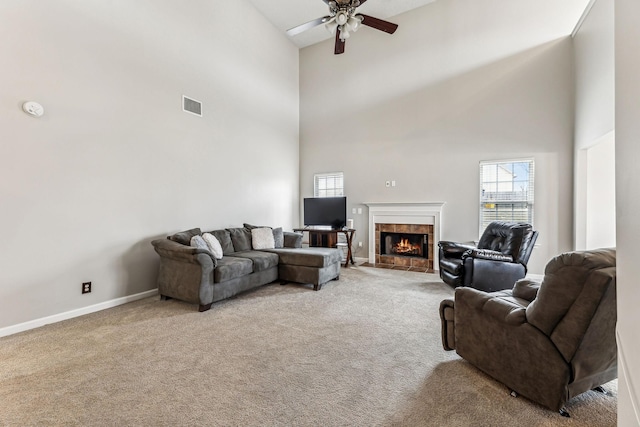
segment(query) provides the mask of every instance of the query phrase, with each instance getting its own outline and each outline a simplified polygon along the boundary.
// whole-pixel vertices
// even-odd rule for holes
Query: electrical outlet
[[[90,293],[91,291],[91,287],[92,283],[90,282],[86,282],[82,283],[82,294]]]
[[[358,247],[361,248],[363,247],[363,242],[358,242]]]
[[[391,186],[391,182],[390,181],[387,181],[386,180],[385,185],[387,188]]]

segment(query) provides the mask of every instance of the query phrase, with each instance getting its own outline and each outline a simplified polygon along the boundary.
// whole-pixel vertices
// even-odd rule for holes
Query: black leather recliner
[[[538,235],[530,224],[524,223],[494,221],[487,226],[476,247],[448,241],[439,241],[439,274],[444,282],[454,287],[467,286],[488,292],[511,289],[516,281],[525,277],[527,270],[527,264]]]

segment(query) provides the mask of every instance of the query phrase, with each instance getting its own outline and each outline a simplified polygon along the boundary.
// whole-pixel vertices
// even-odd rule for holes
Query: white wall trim
[[[604,142],[606,142],[610,140],[614,140],[615,142],[615,129],[613,129],[596,138],[589,142],[588,145],[580,147],[580,151],[585,151],[598,145]]]
[[[596,0],[590,0],[584,11],[573,30],[571,34],[571,37],[575,37],[584,22],[588,16],[591,10],[595,4]]]
[[[633,382],[628,370],[628,366],[622,344],[622,339],[618,331],[616,330],[617,341],[620,366],[619,374],[623,374],[622,375],[629,391],[630,399],[633,411],[637,422],[640,426],[640,418],[639,405],[637,396]]]
[[[153,296],[158,293],[157,288],[132,295],[114,299],[100,303],[77,309],[37,319],[0,329],[0,337],[11,335],[40,327],[49,324],[55,323],[77,317],[111,308],[131,302]]]

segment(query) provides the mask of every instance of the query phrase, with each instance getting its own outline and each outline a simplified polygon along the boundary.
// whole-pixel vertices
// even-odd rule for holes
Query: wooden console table
[[[350,262],[355,265],[352,252],[352,247],[353,239],[356,229],[342,229],[338,230],[306,228],[295,228],[294,231],[299,232],[309,232],[309,247],[327,247],[334,248],[338,247],[338,233],[342,233],[346,236],[347,256],[344,267],[348,267]]]

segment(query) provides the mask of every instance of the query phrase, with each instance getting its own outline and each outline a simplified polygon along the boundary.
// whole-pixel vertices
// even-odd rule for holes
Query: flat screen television
[[[346,225],[347,215],[347,202],[346,197],[322,197],[318,198],[304,198],[304,226],[329,226],[333,229],[341,229]]]

